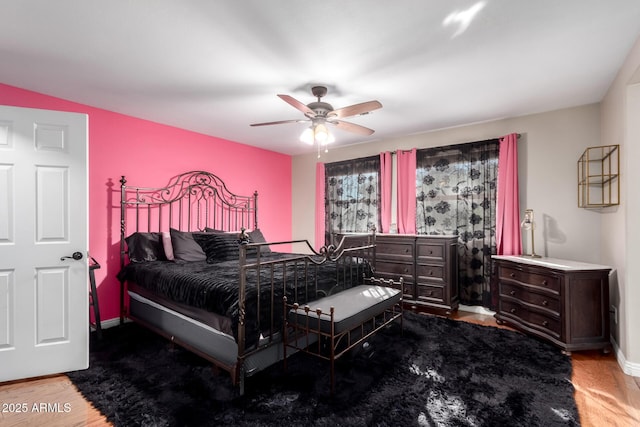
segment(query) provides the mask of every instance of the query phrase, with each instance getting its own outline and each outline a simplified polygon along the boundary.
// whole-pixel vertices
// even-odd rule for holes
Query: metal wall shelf
[[[582,208],[599,208],[619,205],[620,201],[619,164],[620,166],[619,145],[606,145],[587,148],[577,162],[578,170],[578,206]]]

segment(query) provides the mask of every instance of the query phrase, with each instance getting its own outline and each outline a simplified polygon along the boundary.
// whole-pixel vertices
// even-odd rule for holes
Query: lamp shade
[[[327,128],[324,124],[319,124],[315,126],[315,140],[320,144],[326,144],[329,138],[329,132]]]
[[[312,127],[308,127],[310,128],[306,128],[300,136],[300,141],[309,145],[313,145],[314,141],[314,131]]]
[[[328,136],[326,140],[323,144],[326,145],[335,142],[335,138],[333,134],[327,131]]]

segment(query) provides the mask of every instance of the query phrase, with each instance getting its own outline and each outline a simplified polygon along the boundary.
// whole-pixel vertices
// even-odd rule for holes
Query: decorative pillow
[[[192,232],[184,232],[171,228],[170,233],[174,257],[175,261],[205,261],[207,257],[201,246],[195,241]]]
[[[255,229],[255,230],[248,232],[251,244],[252,243],[266,243],[266,240],[263,235],[260,229]],[[270,252],[271,252],[271,250],[269,246],[262,246],[260,247],[261,253]]]
[[[205,232],[210,233],[225,233],[225,231],[223,230],[219,230],[208,227],[205,227]]]
[[[239,251],[238,238],[236,233],[194,233],[194,239],[202,248],[206,254],[206,258],[208,263],[238,259],[239,257]]]
[[[162,232],[162,240],[164,252],[167,260],[173,261],[174,259],[173,247],[172,245],[170,232]]]
[[[214,238],[214,233],[208,232],[201,232],[199,233],[193,233],[193,237],[195,241],[201,248],[205,254],[207,263],[213,263],[217,261],[216,252],[219,246],[215,237]]]
[[[167,259],[165,255],[162,240],[161,233],[157,232],[136,232],[125,238],[127,245],[129,258],[131,262],[138,263],[145,262],[149,262]]]

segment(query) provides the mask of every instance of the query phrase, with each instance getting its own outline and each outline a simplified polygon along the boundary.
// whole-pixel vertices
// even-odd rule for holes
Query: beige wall
[[[640,328],[634,325],[640,325],[640,312],[637,308],[640,303],[640,263],[634,260],[640,259],[640,248],[637,243],[640,232],[640,225],[637,220],[640,216],[640,199],[635,183],[640,182],[640,170],[634,162],[640,158],[640,72],[640,40],[637,41],[608,91],[601,105],[601,124],[603,144],[621,144],[621,203],[619,208],[606,210],[601,213],[601,230],[602,262],[615,268],[617,273],[611,287],[611,302],[619,311],[619,324],[612,324],[618,360],[626,373],[640,377]]]
[[[602,103],[409,136],[331,150],[318,161],[328,162],[373,155],[388,150],[431,147],[488,139],[514,132],[523,134],[519,144],[520,186],[521,209],[534,208],[538,227],[536,233],[536,252],[548,256],[610,265],[614,269],[611,279],[611,302],[619,311],[619,322],[611,324],[618,360],[625,373],[640,377],[640,327],[640,309],[640,263],[629,261],[640,259],[640,247],[637,243],[640,237],[640,197],[635,184],[640,182],[640,169],[634,163],[640,157],[640,44],[638,40],[607,93]],[[597,210],[581,209],[577,207],[577,160],[587,146],[621,144],[621,206]],[[314,242],[314,193],[316,154],[293,157],[293,183],[292,194],[293,216],[292,234],[294,238],[303,238]]]
[[[587,146],[600,145],[599,105],[588,105],[580,107],[456,128],[331,150],[322,156],[320,161],[329,162],[378,154],[387,150],[433,147],[493,138],[516,132],[522,134],[519,144],[520,184],[521,209],[534,208],[537,225],[535,237],[536,252],[548,256],[590,262],[600,262],[600,218],[598,214],[577,207],[577,160]],[[314,240],[314,191],[316,154],[293,157],[293,237]]]

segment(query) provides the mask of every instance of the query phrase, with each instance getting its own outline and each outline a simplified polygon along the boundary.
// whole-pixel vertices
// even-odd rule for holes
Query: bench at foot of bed
[[[284,351],[284,367],[286,372],[287,348],[291,348],[317,356],[330,362],[331,394],[334,394],[335,380],[335,361],[340,357],[398,318],[402,327],[402,299],[403,279],[396,281],[377,278],[365,278],[366,283],[311,302],[307,305],[291,304],[284,297],[284,316],[285,320],[283,341]]]

